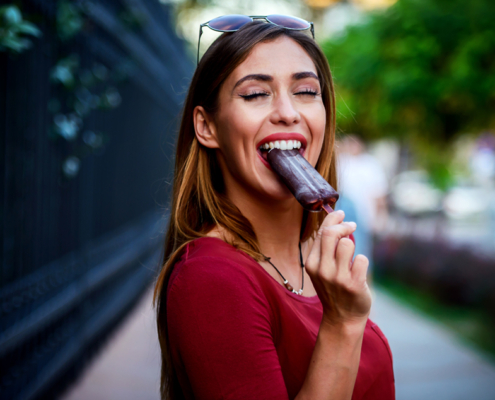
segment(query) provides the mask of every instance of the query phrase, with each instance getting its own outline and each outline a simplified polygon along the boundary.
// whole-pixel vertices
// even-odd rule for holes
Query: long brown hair
[[[179,258],[185,245],[195,239],[206,236],[208,232],[216,226],[224,228],[229,234],[232,245],[242,250],[257,260],[261,260],[262,256],[255,233],[250,223],[241,212],[224,194],[224,183],[214,151],[201,145],[196,138],[193,122],[193,109],[200,104],[209,114],[214,114],[217,108],[218,96],[221,85],[240,63],[244,61],[256,44],[274,40],[282,35],[286,35],[303,47],[315,64],[320,82],[322,98],[326,111],[326,126],[322,149],[316,167],[318,171],[333,187],[337,188],[334,151],[335,125],[335,101],[333,84],[328,64],[325,57],[315,42],[304,33],[289,30],[263,22],[254,22],[243,26],[238,32],[222,34],[210,47],[201,60],[194,74],[185,103],[178,138],[175,161],[175,168],[169,224],[164,246],[163,266],[156,283],[154,294],[154,300],[157,310],[157,326],[162,355],[161,388],[161,399],[178,399],[183,398],[171,358],[168,340],[167,315],[167,286],[174,265]],[[323,213],[309,213],[305,210],[301,232],[301,242],[309,239],[319,227],[324,217]]]

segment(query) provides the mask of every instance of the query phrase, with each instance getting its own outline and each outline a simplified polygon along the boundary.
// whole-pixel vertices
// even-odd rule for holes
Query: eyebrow
[[[317,75],[313,72],[309,71],[306,71],[304,72],[293,73],[292,77],[294,80],[298,80],[308,78],[313,78],[319,81],[319,79]]]
[[[270,82],[273,81],[273,77],[269,75],[261,74],[252,74],[245,76],[236,82],[233,89],[234,89],[238,86],[244,82],[249,80],[266,81]]]
[[[264,82],[269,82],[273,81],[273,77],[269,75],[263,74],[251,74],[245,76],[236,82],[233,89],[234,89],[241,84],[246,81],[251,80],[263,81]],[[313,78],[319,81],[318,76],[314,72],[308,71],[298,72],[292,75],[292,79],[297,80],[308,78]]]

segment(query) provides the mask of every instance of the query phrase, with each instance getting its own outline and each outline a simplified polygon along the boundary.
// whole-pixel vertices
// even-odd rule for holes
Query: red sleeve
[[[258,284],[244,267],[232,261],[216,257],[200,257],[184,262],[170,286],[167,301],[168,326],[172,355],[183,389],[196,399],[288,399],[288,397],[272,335],[271,323],[271,312],[267,300]]]

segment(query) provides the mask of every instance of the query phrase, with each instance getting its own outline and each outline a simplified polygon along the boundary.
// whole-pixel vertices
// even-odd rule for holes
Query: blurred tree
[[[355,131],[369,139],[387,136],[406,137],[441,149],[459,132],[477,132],[495,127],[495,26],[495,2],[488,0],[399,0],[395,5],[379,13],[369,14],[365,23],[348,28],[343,35],[327,41],[322,45],[332,68],[337,90],[338,124],[345,131]]]

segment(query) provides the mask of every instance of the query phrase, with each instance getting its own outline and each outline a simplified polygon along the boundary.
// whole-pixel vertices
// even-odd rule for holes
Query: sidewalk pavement
[[[495,364],[485,359],[479,352],[463,343],[443,326],[412,310],[399,303],[387,294],[375,290],[372,312],[370,318],[378,324],[388,339],[393,355],[396,386],[396,400],[495,400]]]
[[[150,288],[142,298],[107,344],[82,375],[66,393],[61,400],[159,400],[159,389],[161,360],[154,313],[152,306],[152,288]]]
[[[478,352],[462,343],[442,326],[400,304],[383,292],[375,289],[371,319],[378,324],[388,339],[393,353],[396,385],[397,400],[495,400],[495,365],[485,360]],[[160,355],[151,301],[152,293],[150,289],[101,353],[69,391],[64,395],[63,400],[159,400]]]

